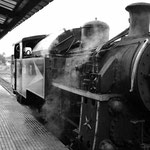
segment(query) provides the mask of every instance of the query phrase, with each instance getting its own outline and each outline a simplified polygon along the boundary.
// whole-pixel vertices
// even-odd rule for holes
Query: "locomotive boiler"
[[[15,45],[14,54],[14,58],[12,62],[12,70],[13,74],[12,79],[12,83],[13,89],[17,96],[18,102],[36,106],[47,122],[49,129],[58,137],[63,141],[67,140],[66,144],[70,143],[70,149],[83,150],[143,150],[150,149],[150,38],[149,34],[150,18],[150,4],[146,3],[134,3],[125,8],[129,12],[130,18],[130,27],[112,39],[108,41],[109,33],[109,27],[106,23],[98,21],[93,21],[86,24],[81,28],[76,28],[59,32],[48,36],[44,35],[26,38]]]

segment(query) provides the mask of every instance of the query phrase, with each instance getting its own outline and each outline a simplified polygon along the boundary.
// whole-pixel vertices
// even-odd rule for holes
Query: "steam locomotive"
[[[36,107],[45,119],[50,130],[58,137],[67,144],[70,143],[70,149],[83,150],[150,150],[150,37],[149,33],[150,19],[150,4],[146,3],[135,3],[125,7],[130,15],[130,27],[109,41],[109,26],[105,23],[97,20],[86,23],[82,28],[76,28],[69,30],[59,31],[58,33],[47,35],[42,35],[24,38],[19,42],[14,45],[14,55],[12,58],[12,87],[17,97],[18,102]]]

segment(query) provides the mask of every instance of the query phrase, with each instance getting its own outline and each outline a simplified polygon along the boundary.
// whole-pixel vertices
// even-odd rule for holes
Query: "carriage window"
[[[20,58],[20,48],[19,44],[16,44],[14,48],[14,58],[16,59]]]
[[[23,51],[23,57],[30,57],[32,54],[32,48],[30,47],[25,47]]]

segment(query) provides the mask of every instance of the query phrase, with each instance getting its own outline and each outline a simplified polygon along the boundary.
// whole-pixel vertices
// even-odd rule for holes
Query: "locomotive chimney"
[[[129,21],[130,23],[129,36],[139,36],[148,35],[149,31],[150,19],[150,4],[148,3],[136,3],[132,4],[126,7],[126,9],[129,13],[130,15],[130,19]]]

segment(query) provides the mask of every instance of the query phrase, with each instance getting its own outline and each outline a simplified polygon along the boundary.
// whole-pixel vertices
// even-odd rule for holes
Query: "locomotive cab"
[[[22,80],[24,79],[22,77],[24,72],[23,72],[25,68],[25,63],[27,60],[27,58],[32,58],[32,51],[35,45],[42,39],[46,37],[46,35],[42,35],[40,36],[36,36],[32,37],[24,38],[20,41],[14,44],[14,55],[12,56],[11,67],[12,73],[11,79],[13,91],[17,94],[17,100],[21,102],[26,96],[23,89],[25,88]]]

